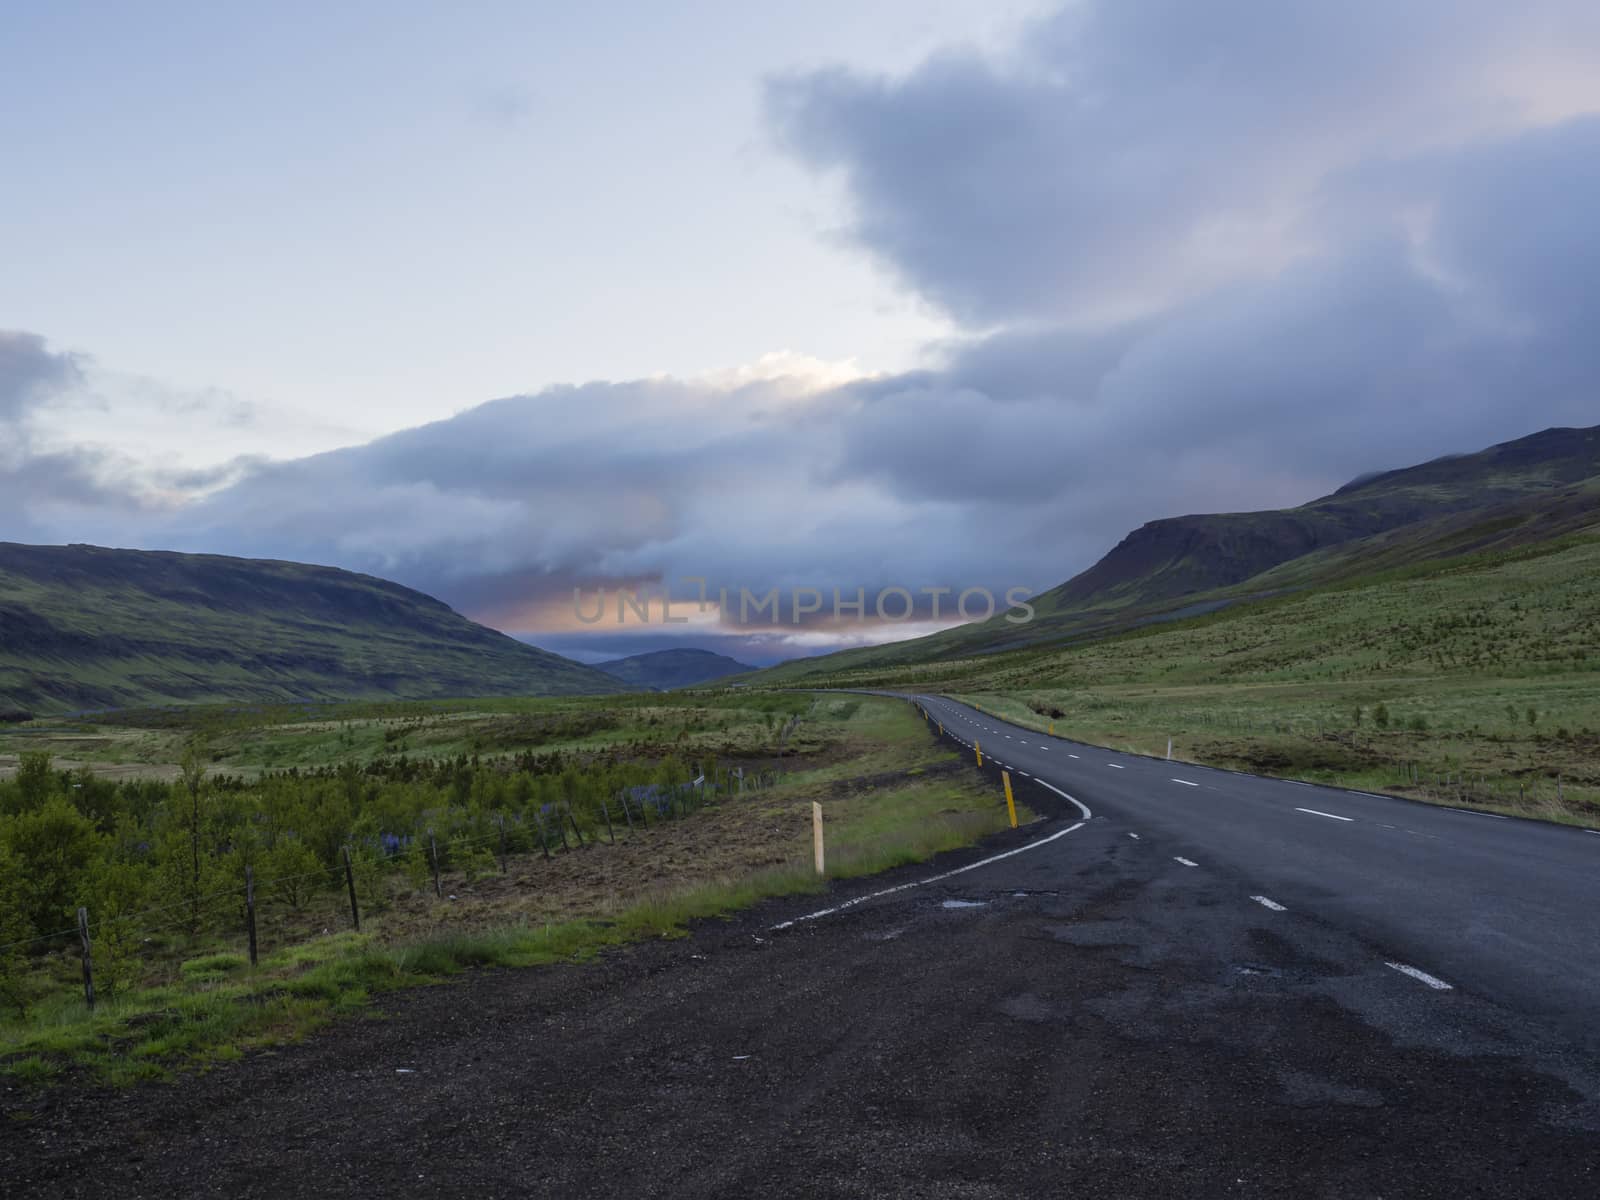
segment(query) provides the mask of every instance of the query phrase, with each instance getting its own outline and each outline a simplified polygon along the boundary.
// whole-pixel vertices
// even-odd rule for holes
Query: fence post
[[[631,806],[629,805],[625,791],[619,791],[617,795],[620,804],[623,808],[626,822],[630,833],[633,831],[633,823],[631,813]]]
[[[500,869],[502,874],[507,873],[507,855],[504,816],[502,814],[497,816],[497,821],[499,837],[499,851]]]
[[[350,851],[348,845],[343,848],[343,856],[354,930],[360,932],[360,919]]]
[[[534,816],[539,834],[543,856],[547,860],[551,857],[549,847],[547,831],[542,818],[542,814],[535,812]]]
[[[567,807],[567,817],[572,826],[577,843],[581,847],[585,844],[579,827],[576,821],[575,816],[569,804]]]
[[[80,936],[85,998],[88,1009],[92,1012],[95,1007],[95,995],[93,979],[91,944],[87,911],[86,907],[79,907],[77,911],[78,931]]]
[[[601,799],[603,814],[605,818],[608,834],[608,839],[611,844],[615,844],[614,830],[609,813],[608,805],[602,795]]]
[[[253,885],[253,868],[247,864],[245,868],[245,901],[249,962],[252,968],[258,965],[257,927]]]
[[[442,890],[440,880],[439,862],[435,834],[431,828],[428,834],[429,839],[430,857],[433,881],[436,895],[436,899],[442,898]]]

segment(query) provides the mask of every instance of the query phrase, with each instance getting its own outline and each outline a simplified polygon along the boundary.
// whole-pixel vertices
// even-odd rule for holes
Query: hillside
[[[761,674],[756,682],[790,682],[848,672],[887,669],[1103,636],[1155,622],[1187,618],[1291,589],[1313,587],[1413,558],[1447,556],[1485,545],[1471,530],[1500,522],[1500,541],[1533,542],[1594,521],[1595,493],[1586,483],[1600,475],[1600,428],[1548,430],[1476,453],[1446,457],[1408,468],[1362,477],[1328,495],[1292,509],[1175,517],[1153,521],[1132,532],[1090,569],[1034,599],[1036,619],[1023,626],[998,617],[926,637],[786,663]]]
[[[172,553],[0,543],[0,708],[43,712],[198,701],[580,694],[630,690],[610,676],[478,625],[427,595],[371,576],[294,563]]]
[[[632,685],[664,691],[691,686],[728,676],[752,671],[757,669],[727,656],[692,648],[678,648],[645,653],[595,664],[596,669]]]

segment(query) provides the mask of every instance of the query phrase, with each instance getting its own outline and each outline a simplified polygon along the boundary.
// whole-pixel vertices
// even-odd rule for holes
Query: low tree
[[[15,1012],[19,1017],[25,1016],[28,1004],[26,982],[29,942],[34,933],[25,905],[21,863],[6,846],[0,844],[0,1006]]]
[[[101,856],[103,840],[91,822],[79,812],[59,792],[48,799],[40,808],[14,816],[0,826],[0,839],[18,863],[24,890],[24,911],[35,930],[45,934],[70,928],[84,877]]]
[[[109,998],[124,994],[139,985],[143,975],[144,926],[149,919],[149,910],[156,906],[156,878],[154,870],[145,864],[126,862],[104,863],[94,872],[83,894],[93,928],[95,980],[97,991]]]

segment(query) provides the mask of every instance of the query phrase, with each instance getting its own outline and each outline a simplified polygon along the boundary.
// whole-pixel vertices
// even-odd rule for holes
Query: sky
[[[940,628],[963,589],[1044,591],[1089,565],[1139,523],[1178,513],[1276,507],[1320,496],[1356,475],[1597,418],[1600,341],[1600,8],[1579,1],[1117,0],[770,5],[700,1],[676,4],[38,5],[0,12],[0,538],[294,558],[374,573],[429,591],[477,619],[587,661],[668,644],[699,644],[760,662]],[[657,594],[650,620],[615,621],[619,588]],[[780,612],[739,621],[740,599],[777,588]]]

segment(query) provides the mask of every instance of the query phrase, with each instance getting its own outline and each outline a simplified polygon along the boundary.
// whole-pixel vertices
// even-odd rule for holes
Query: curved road
[[[1084,801],[1115,830],[1203,871],[1225,872],[1237,878],[1244,898],[1279,906],[1285,915],[1309,915],[1360,937],[1395,970],[1435,990],[1458,988],[1552,1023],[1561,1033],[1591,1047],[1600,1046],[1600,833],[1125,754],[1027,730],[939,695],[911,696],[960,745],[982,747],[986,767],[1050,785]],[[1063,857],[1063,871],[1078,869],[1070,839],[1040,852]]]

